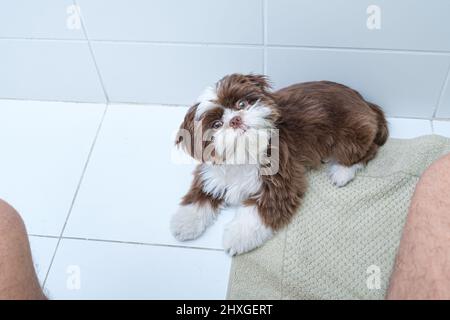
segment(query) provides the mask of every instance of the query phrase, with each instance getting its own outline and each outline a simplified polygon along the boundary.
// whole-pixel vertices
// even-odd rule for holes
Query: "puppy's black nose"
[[[230,121],[229,123],[232,128],[236,129],[241,127],[242,123],[242,118],[239,116],[234,116]]]

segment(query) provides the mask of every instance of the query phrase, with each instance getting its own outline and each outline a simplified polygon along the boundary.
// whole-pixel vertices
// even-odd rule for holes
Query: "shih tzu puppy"
[[[305,171],[328,163],[330,182],[340,188],[355,178],[356,172],[374,158],[379,147],[385,143],[388,137],[388,127],[383,111],[376,105],[366,101],[358,92],[341,84],[325,81],[301,83],[273,92],[266,77],[259,75],[232,74],[221,79],[215,86],[207,88],[197,101],[188,111],[178,133],[176,143],[195,159],[199,161],[192,184],[171,221],[171,231],[178,240],[183,241],[199,237],[215,220],[221,209],[227,206],[237,206],[236,216],[225,228],[223,238],[224,249],[231,255],[244,253],[260,246],[273,236],[275,232],[287,225],[298,210],[307,187]]]

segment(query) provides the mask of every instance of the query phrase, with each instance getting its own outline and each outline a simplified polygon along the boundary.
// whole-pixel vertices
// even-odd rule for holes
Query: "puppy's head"
[[[221,163],[231,163],[239,158],[238,162],[255,161],[258,156],[267,150],[269,139],[269,130],[275,129],[275,123],[279,116],[275,102],[270,92],[270,86],[266,77],[261,75],[253,75],[233,74],[225,77],[213,86],[206,89],[198,99],[197,103],[190,108],[181,126],[177,137],[176,144],[182,146],[186,152],[196,159],[202,162]]]

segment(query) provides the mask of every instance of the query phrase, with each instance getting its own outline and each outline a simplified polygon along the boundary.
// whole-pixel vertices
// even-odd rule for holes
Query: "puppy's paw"
[[[225,252],[232,256],[244,253],[252,250],[262,245],[273,236],[273,231],[262,223],[255,207],[245,207],[240,209],[233,220],[225,227],[223,238],[223,244]]]
[[[198,238],[215,220],[216,214],[210,205],[188,205],[184,206],[180,206],[177,212],[173,216],[170,223],[170,228],[171,232],[176,239],[180,241],[185,241]]]
[[[329,172],[329,176],[333,184],[337,186],[338,187],[342,187],[349,183],[352,179],[353,180],[358,170],[362,168],[364,166],[361,164],[356,164],[349,167],[344,166],[337,163],[333,163],[330,165]]]

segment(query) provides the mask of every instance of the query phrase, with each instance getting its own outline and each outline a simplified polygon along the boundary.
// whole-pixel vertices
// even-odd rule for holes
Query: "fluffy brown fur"
[[[346,167],[359,163],[365,164],[376,156],[378,148],[386,142],[388,135],[387,124],[382,110],[376,105],[366,101],[357,91],[337,83],[326,81],[301,83],[274,92],[270,92],[270,86],[265,76],[232,74],[222,79],[217,85],[217,98],[215,102],[219,107],[208,111],[203,115],[202,130],[210,129],[215,121],[221,118],[225,108],[237,110],[239,101],[245,100],[250,104],[258,101],[271,108],[272,112],[268,117],[274,128],[279,129],[279,171],[274,175],[262,175],[261,189],[244,201],[244,205],[255,205],[265,225],[276,231],[286,225],[297,211],[307,187],[304,171],[317,168],[324,162],[331,159]],[[183,205],[199,203],[209,201],[215,209],[222,205],[222,199],[217,199],[204,192],[198,171],[196,171],[194,181],[190,190],[182,201]],[[214,141],[200,142],[193,138],[189,141],[185,137],[177,139],[177,144],[181,144],[195,158],[204,161],[214,159],[214,151],[207,157],[192,153],[195,143],[203,144],[204,149]],[[180,128],[189,131],[194,137],[196,104],[188,112]]]

